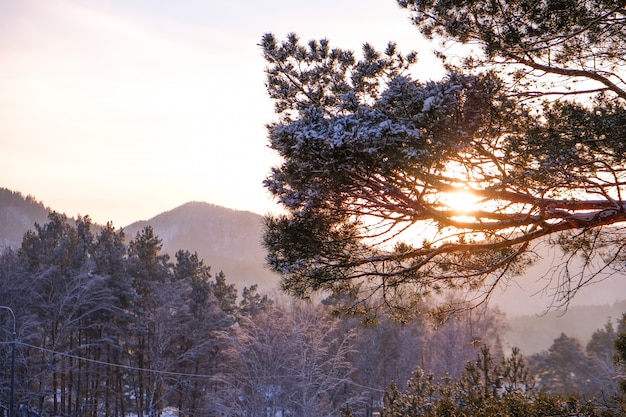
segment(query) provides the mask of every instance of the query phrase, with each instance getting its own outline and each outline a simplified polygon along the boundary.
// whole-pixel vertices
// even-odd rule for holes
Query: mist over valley
[[[545,350],[563,332],[578,339],[584,344],[598,328],[602,328],[608,320],[617,320],[622,312],[626,311],[626,278],[622,275],[616,275],[583,288],[567,308],[554,308],[549,273],[559,261],[557,250],[545,248],[545,257],[529,268],[525,275],[518,277],[507,285],[501,285],[493,294],[489,308],[501,312],[509,326],[502,336],[502,344],[507,348],[519,346],[526,355]],[[226,208],[204,202],[190,202],[145,220],[140,220],[123,227],[127,242],[147,226],[151,226],[155,234],[162,240],[163,251],[173,257],[177,250],[188,250],[196,253],[209,266],[213,275],[221,271],[239,290],[256,284],[262,293],[278,293],[280,277],[266,267],[264,261],[265,253],[262,243],[263,217],[255,213]],[[19,248],[25,233],[37,224],[45,224],[49,213],[54,210],[30,195],[25,197],[19,192],[0,188],[0,248]],[[103,225],[93,225],[97,229]]]

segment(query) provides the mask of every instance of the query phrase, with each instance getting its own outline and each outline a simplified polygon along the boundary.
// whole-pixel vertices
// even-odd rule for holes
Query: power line
[[[186,373],[180,372],[166,371],[151,369],[136,367],[128,365],[117,364],[99,360],[84,357],[64,352],[60,352],[18,341],[17,344],[35,349],[55,355],[62,356],[79,360],[86,362],[108,366],[121,369],[165,375],[173,376],[205,378],[215,378],[211,375]]]
[[[151,369],[136,367],[128,365],[117,364],[99,360],[84,357],[65,352],[61,352],[22,342],[17,341],[16,343],[23,346],[39,350],[51,354],[79,360],[86,362],[132,371],[145,372],[155,374],[172,376],[200,378],[212,379],[217,380],[216,375],[196,374],[186,373],[180,372],[166,371]],[[380,392],[384,392],[385,390],[379,388],[371,387],[359,384],[353,381],[347,381],[352,385],[359,388]],[[286,375],[280,375],[279,377],[286,379],[290,377]],[[276,379],[276,376],[272,377],[269,376],[264,378]],[[6,342],[0,342],[0,344],[9,344]],[[345,380],[337,378],[338,382],[340,380],[346,382]]]

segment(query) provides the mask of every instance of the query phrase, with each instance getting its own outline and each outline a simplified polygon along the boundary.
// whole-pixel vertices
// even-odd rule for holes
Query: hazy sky
[[[263,34],[270,31],[283,39],[288,32],[297,32],[303,40],[327,37],[332,45],[358,50],[366,40],[382,49],[390,39],[396,41],[404,52],[414,49],[423,51],[420,70],[438,79],[438,64],[428,56],[430,49],[410,23],[408,13],[398,8],[394,0],[317,0],[313,3],[288,0],[250,0],[236,1],[200,0],[0,0],[0,186],[33,196],[52,208],[72,216],[89,214],[98,224],[110,221],[119,228],[191,201],[203,201],[264,214],[277,208],[260,183],[278,159],[267,147],[265,124],[273,119],[272,105],[264,89],[264,64],[258,44]]]
[[[271,166],[279,162],[268,148],[264,125],[273,119],[272,105],[264,89],[264,64],[258,44],[263,34],[271,31],[281,38],[296,31],[304,41],[328,37],[332,45],[358,50],[366,40],[381,49],[393,39],[404,52],[414,49],[421,53],[416,75],[424,79],[441,78],[440,67],[430,54],[432,47],[421,40],[406,11],[399,9],[394,0],[321,0],[311,1],[275,0],[0,0],[0,186],[32,196],[54,209],[72,216],[89,214],[98,223],[112,222],[117,228],[148,218],[190,201],[203,201],[263,214],[277,209],[261,184]],[[591,303],[614,300],[624,285],[609,279],[589,292]],[[519,293],[520,308],[532,301],[546,307],[540,297],[530,297],[534,290],[515,287],[507,292]]]

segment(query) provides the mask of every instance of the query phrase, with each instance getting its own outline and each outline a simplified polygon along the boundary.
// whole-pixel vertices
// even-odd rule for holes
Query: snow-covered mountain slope
[[[29,230],[33,229],[35,223],[42,224],[46,224],[50,210],[30,196],[24,197],[21,193],[9,190],[5,188],[0,188],[0,250],[9,247],[16,248],[21,246],[24,234]]]
[[[277,287],[279,277],[264,266],[265,252],[261,245],[262,229],[262,217],[254,213],[230,209],[203,202],[191,202],[160,214],[146,221],[136,222],[124,228],[128,240],[135,237],[138,232],[148,225],[152,227],[155,233],[163,242],[163,249],[173,258],[177,250],[187,250],[198,253],[199,257],[204,260],[205,264],[210,266],[214,274],[223,270],[228,281],[237,284],[238,289],[258,283],[260,290],[268,291]]]

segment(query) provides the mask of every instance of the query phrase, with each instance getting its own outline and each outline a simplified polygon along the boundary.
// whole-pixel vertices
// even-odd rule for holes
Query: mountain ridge
[[[149,224],[155,233],[163,242],[163,250],[172,256],[179,250],[187,250],[198,253],[199,257],[208,265],[217,267],[236,282],[248,286],[256,284],[263,290],[274,290],[278,281],[278,276],[265,267],[265,255],[261,242],[263,216],[251,212],[232,209],[205,202],[193,201],[159,214],[148,220],[135,222],[123,228],[128,240]]]
[[[137,233],[149,224],[163,243],[163,250],[173,258],[178,250],[188,250],[196,253],[211,268],[213,274],[223,271],[229,281],[240,287],[257,284],[262,291],[272,291],[278,288],[279,276],[268,269],[265,264],[265,252],[262,246],[263,217],[256,213],[224,207],[202,201],[191,201],[146,220],[137,221],[123,227],[127,240],[134,238]],[[542,314],[549,305],[550,270],[558,260],[558,255],[553,250],[542,254],[544,259],[533,266],[521,277],[514,279],[507,285],[498,286],[491,298],[491,305],[498,306],[511,317],[532,314]],[[32,230],[35,223],[46,224],[50,209],[31,196],[24,197],[21,193],[0,187],[0,250],[8,246],[18,248],[26,231]],[[616,279],[601,281],[589,286],[581,291],[582,297],[575,297],[573,305],[598,305],[620,301],[626,293],[626,279],[621,276]]]
[[[19,192],[10,190],[6,188],[0,188],[0,250],[9,247],[16,248],[20,246],[24,235],[27,231],[33,229],[35,224],[43,224],[48,220],[48,215],[52,210],[41,202],[37,201],[36,198],[30,195],[25,196]]]
[[[121,228],[125,233],[127,241],[135,237],[137,233],[148,225],[152,227],[156,236],[162,240],[163,251],[173,258],[178,250],[188,250],[196,253],[210,267],[213,274],[222,271],[230,282],[235,284],[240,288],[257,285],[262,292],[274,291],[277,287],[279,280],[278,276],[265,267],[265,255],[261,242],[263,216],[251,212],[227,208],[206,202],[192,201],[156,215],[150,219],[137,221]],[[19,192],[0,187],[0,251],[10,248],[16,249],[20,247],[25,233],[34,229],[35,224],[42,225],[48,223],[48,216],[53,210],[31,196],[25,196]],[[94,230],[103,226],[94,224]]]
[[[279,277],[265,266],[265,253],[261,243],[263,223],[263,217],[256,213],[228,208],[205,202],[192,201],[156,215],[150,219],[137,221],[122,228],[128,241],[147,226],[151,226],[155,234],[162,240],[163,250],[173,258],[178,250],[188,250],[195,253],[211,268],[212,274],[223,271],[228,281],[236,285],[239,290],[257,284],[261,292],[270,293],[277,290]],[[616,319],[626,302],[623,298],[625,280],[608,286],[598,283],[594,297],[585,297],[586,304],[573,305],[567,312],[538,313],[529,307],[534,304],[546,306],[546,298],[530,297],[542,284],[550,267],[550,254],[546,253],[544,262],[534,266],[514,285],[509,285],[505,294],[496,292],[492,298],[493,304],[500,305],[512,328],[502,336],[506,345],[523,347],[526,353],[534,353],[548,348],[552,340],[565,330],[583,341],[589,338],[596,329],[602,328],[608,318]],[[20,248],[24,233],[34,229],[34,223],[45,224],[48,220],[48,214],[53,211],[30,195],[25,197],[20,193],[0,187],[0,251],[6,247]],[[608,298],[612,289],[614,297],[621,294],[622,300]],[[547,326],[546,322],[553,323],[554,329]],[[525,312],[521,311],[523,306],[527,307]],[[102,226],[94,224],[94,229]]]

